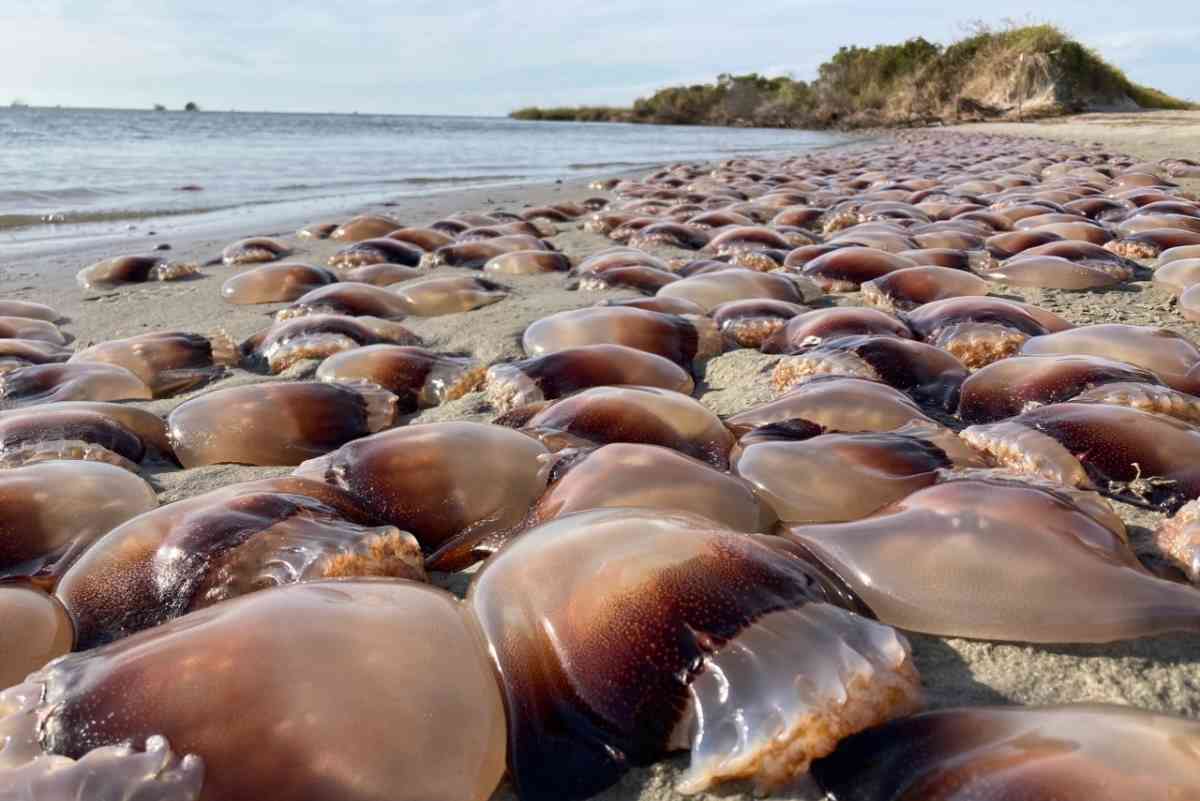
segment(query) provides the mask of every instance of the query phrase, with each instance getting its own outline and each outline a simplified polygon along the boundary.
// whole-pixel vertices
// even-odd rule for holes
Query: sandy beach
[[[75,338],[73,348],[160,329],[208,333],[221,329],[240,340],[269,326],[268,316],[283,305],[233,306],[221,300],[221,282],[242,269],[212,263],[225,245],[242,237],[268,235],[281,239],[294,250],[289,260],[323,265],[340,243],[298,239],[295,229],[317,219],[293,219],[261,229],[229,222],[193,230],[175,223],[143,224],[127,235],[65,248],[52,242],[6,251],[0,244],[0,296],[50,304],[70,319],[61,327]],[[1088,701],[1121,704],[1200,718],[1200,636],[1174,635],[1099,646],[1042,646],[961,640],[912,634],[915,655],[931,707],[989,704],[1053,704]],[[512,292],[506,300],[468,313],[404,321],[434,351],[467,355],[487,364],[523,357],[519,336],[531,322],[558,311],[636,295],[630,291],[568,291],[563,274],[500,277]],[[962,126],[963,131],[1046,138],[1082,144],[1092,142],[1145,159],[1200,156],[1200,112],[1157,112],[1136,114],[1090,115],[1035,123]],[[1145,282],[1134,282],[1104,294],[996,287],[994,294],[1014,296],[1057,312],[1076,324],[1115,322],[1166,326],[1200,342],[1200,325],[1187,323],[1174,311],[1172,298]],[[519,210],[526,206],[581,199],[599,194],[580,182],[446,193],[360,209],[390,214],[407,225],[420,226],[458,211]],[[721,415],[733,414],[775,396],[769,385],[770,369],[779,358],[741,348],[709,361],[695,397]],[[113,255],[148,252],[169,244],[171,259],[204,264],[195,280],[135,285],[100,291],[80,289],[74,277],[80,268]],[[163,504],[231,483],[289,473],[292,468],[211,467],[187,470],[157,465],[150,476]],[[680,797],[670,788],[684,757],[631,772],[600,798],[623,801],[666,801]],[[316,366],[309,364],[274,378],[237,369],[217,383],[177,397],[139,404],[163,416],[186,399],[218,388],[301,377]],[[481,393],[474,394],[412,416],[408,424],[448,420],[489,420],[495,415]],[[552,242],[575,262],[614,243],[571,224],[560,224]],[[1114,503],[1130,530],[1135,544],[1144,542],[1161,515]],[[464,576],[434,576],[437,582],[462,592]],[[438,275],[478,275],[477,271],[440,267]],[[746,786],[722,788],[721,798],[748,794]],[[832,296],[838,304],[859,304],[856,294]],[[1183,180],[1185,190],[1200,195],[1200,180]],[[496,798],[516,798],[504,787]]]

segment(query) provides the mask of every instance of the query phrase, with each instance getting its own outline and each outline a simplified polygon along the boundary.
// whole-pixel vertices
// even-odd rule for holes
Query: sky
[[[666,85],[710,81],[723,72],[785,74],[807,80],[840,45],[874,45],[918,36],[945,43],[962,36],[964,25],[978,19],[995,25],[1005,18],[1052,22],[1099,52],[1135,80],[1185,98],[1200,100],[1200,14],[1194,0],[1011,2],[913,2],[802,0],[562,0],[530,2],[513,0],[415,1],[354,0],[347,3],[311,0],[0,0],[0,106],[16,99],[36,105],[148,108],[158,102],[175,109],[192,100],[205,109],[499,115],[524,105],[625,104]]]

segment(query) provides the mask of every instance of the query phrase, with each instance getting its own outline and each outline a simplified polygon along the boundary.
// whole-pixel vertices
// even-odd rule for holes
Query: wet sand
[[[912,635],[912,640],[931,706],[974,704],[1046,704],[1090,701],[1134,705],[1148,709],[1200,718],[1200,636],[1176,635],[1101,646],[1035,646]],[[207,265],[196,280],[132,286],[108,291],[81,290],[75,282],[75,271],[103,257],[148,250],[163,242],[171,244],[171,258],[207,263],[230,241],[250,235],[277,235],[295,249],[290,259],[322,265],[339,244],[296,239],[294,230],[309,219],[264,230],[246,227],[196,234],[147,236],[145,231],[67,251],[8,255],[0,245],[0,295],[51,304],[71,319],[62,328],[76,337],[76,347],[150,331],[171,329],[207,333],[222,328],[239,340],[269,325],[268,315],[282,306],[232,306],[220,300],[219,285],[240,268]],[[486,363],[522,357],[519,337],[528,324],[555,311],[591,305],[602,299],[636,296],[630,291],[571,292],[562,274],[500,278],[513,292],[505,301],[470,313],[406,322],[434,350],[471,355]],[[1097,141],[1145,159],[1200,156],[1200,113],[1165,112],[1159,115],[1090,115],[1059,122],[963,126],[963,130],[1047,137],[1085,143]],[[1200,326],[1183,322],[1168,295],[1142,281],[1111,292],[1079,294],[1049,290],[995,289],[996,294],[1016,296],[1058,312],[1076,323],[1121,322],[1167,326],[1200,341]],[[519,210],[525,206],[598,195],[578,183],[444,194],[367,210],[388,212],[406,224],[423,225],[455,211]],[[696,393],[700,400],[721,414],[735,413],[772,397],[768,379],[776,357],[739,349],[711,361]],[[160,468],[152,477],[164,503],[235,482],[289,473],[291,469],[221,466],[186,470]],[[673,777],[686,756],[632,772],[600,798],[624,801],[675,799]],[[489,419],[493,414],[480,392],[413,416],[412,422]],[[614,244],[606,238],[580,231],[575,223],[560,225],[554,243],[575,260]],[[298,377],[303,371],[273,378],[238,370],[218,383],[182,396],[140,404],[162,415],[189,398],[215,388]],[[1118,504],[1135,540],[1143,540],[1161,516]],[[438,581],[460,591],[466,578],[441,576]],[[723,798],[747,793],[747,788],[735,786],[718,791]],[[439,267],[439,275],[479,273]],[[1183,181],[1189,191],[1200,193],[1200,181]],[[856,305],[858,295],[846,295],[836,302]],[[798,790],[782,797],[811,798],[813,794]],[[510,800],[512,793],[503,787],[496,797]]]

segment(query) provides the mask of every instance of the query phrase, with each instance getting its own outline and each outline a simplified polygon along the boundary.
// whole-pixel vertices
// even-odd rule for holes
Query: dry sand
[[[1034,646],[911,635],[930,705],[1110,702],[1200,718],[1200,636],[1176,635],[1101,646]],[[7,255],[0,244],[0,295],[53,304],[71,319],[65,326],[79,345],[156,330],[174,329],[206,333],[222,327],[239,339],[267,326],[275,306],[234,307],[221,301],[218,288],[236,268],[209,266],[197,280],[135,286],[109,291],[83,291],[75,284],[75,271],[105,256],[146,251],[163,242],[171,244],[173,258],[204,262],[216,257],[227,242],[249,235],[276,234],[295,248],[293,259],[322,264],[337,244],[297,240],[292,232],[307,219],[283,224],[198,233],[159,227],[160,235],[149,236],[145,227],[129,236],[67,249],[57,246]],[[562,275],[502,278],[513,292],[505,301],[470,313],[407,322],[435,350],[470,354],[487,363],[522,356],[519,336],[528,323],[559,310],[589,305],[604,298],[633,297],[631,292],[570,292]],[[1044,137],[1083,143],[1097,141],[1145,159],[1200,156],[1200,113],[1166,112],[1135,115],[1090,115],[1045,123],[965,126],[963,130]],[[997,288],[997,293],[1015,295],[1065,315],[1075,323],[1121,322],[1166,325],[1200,341],[1200,327],[1182,322],[1169,297],[1143,282],[1105,294]],[[458,210],[507,209],[596,195],[580,183],[459,192],[369,209],[391,213],[407,224],[421,225]],[[722,415],[737,412],[771,397],[767,379],[775,358],[741,349],[712,360],[697,391],[700,400]],[[212,467],[180,471],[163,466],[152,475],[164,503],[230,483],[290,472],[289,468]],[[684,757],[634,771],[601,798],[664,801],[677,798],[670,785]],[[455,419],[487,420],[492,413],[479,393],[414,416],[415,422]],[[611,245],[610,240],[562,224],[554,242],[575,259]],[[238,370],[219,383],[189,395],[143,404],[162,415],[191,396],[209,389],[275,379]],[[1159,516],[1127,507],[1120,508],[1136,539],[1144,539]],[[442,584],[461,590],[464,577],[439,577]],[[722,789],[723,798],[747,792],[745,786]],[[813,794],[798,790],[782,797],[811,798]],[[441,268],[438,274],[478,273]],[[510,799],[511,791],[502,788],[496,797]],[[853,294],[836,302],[858,303]]]

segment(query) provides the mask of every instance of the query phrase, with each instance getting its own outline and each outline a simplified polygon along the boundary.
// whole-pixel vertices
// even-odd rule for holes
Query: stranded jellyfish
[[[355,384],[363,382],[381,387],[397,397],[397,413],[406,414],[421,408],[436,406],[478,389],[483,380],[484,368],[470,359],[440,354],[418,347],[386,345],[373,345],[342,352],[325,360],[317,370],[316,377],[322,381]]]
[[[68,364],[101,364],[114,365],[132,372],[149,388],[156,398],[183,392],[223,376],[227,368],[238,364],[240,357],[237,345],[223,332],[209,337],[184,332],[155,332],[117,340],[106,341],[80,351],[72,356]]]
[[[701,516],[652,510],[606,509],[567,516],[530,530],[495,555],[473,579],[467,598],[489,642],[508,710],[509,773],[519,796],[527,801],[584,799],[615,783],[629,765],[646,764],[672,750],[691,749],[691,764],[678,789],[695,793],[724,780],[748,778],[767,790],[805,773],[811,759],[827,755],[844,736],[913,710],[919,703],[919,682],[904,640],[893,630],[835,606],[840,597],[814,568],[768,538],[729,531]]]
[[[0,696],[0,784],[21,798],[156,799],[215,801],[237,798],[307,801],[315,795],[347,801],[487,801],[503,775],[506,750],[504,708],[484,643],[468,610],[450,594],[412,581],[355,581],[300,583],[218,604],[104,647],[67,656]]]
[[[349,441],[372,434],[393,424],[396,412],[396,396],[378,387],[366,384],[353,385],[316,382],[272,382],[217,390],[186,401],[174,409],[168,417],[169,436],[176,456],[184,467],[229,463],[253,465],[297,465],[306,460],[333,450]]]
[[[337,276],[327,269],[298,263],[279,263],[253,268],[227,279],[222,286],[221,295],[229,303],[243,305],[294,301],[309,291],[337,281]]]

